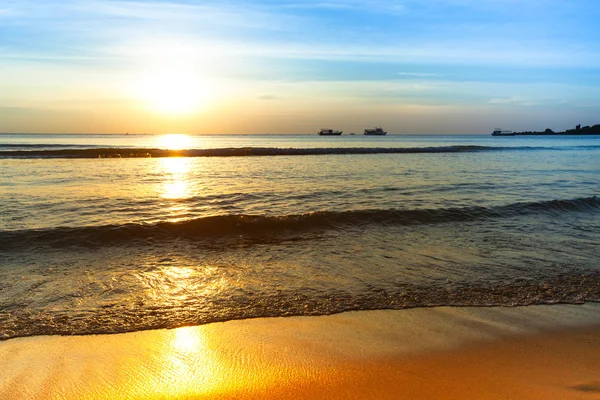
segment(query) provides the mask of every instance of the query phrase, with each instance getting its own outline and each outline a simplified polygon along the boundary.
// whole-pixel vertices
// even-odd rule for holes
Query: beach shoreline
[[[447,307],[398,310],[358,311],[318,317],[264,318],[223,322],[199,326],[108,335],[24,337],[0,342],[0,357],[4,365],[0,377],[0,399],[176,398],[205,399],[384,399],[388,398],[433,399],[475,398],[480,399],[599,399],[600,392],[600,302],[580,305],[552,305],[506,308]]]

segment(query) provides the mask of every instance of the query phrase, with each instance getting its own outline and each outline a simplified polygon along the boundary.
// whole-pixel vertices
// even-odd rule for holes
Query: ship
[[[319,135],[326,136],[337,136],[341,135],[343,131],[328,129],[321,129],[318,133]]]
[[[492,136],[515,136],[515,133],[509,130],[503,130],[499,128],[493,129]]]
[[[364,135],[377,135],[382,136],[387,134],[386,130],[385,132],[381,127],[376,127],[372,128],[366,129],[365,128]]]

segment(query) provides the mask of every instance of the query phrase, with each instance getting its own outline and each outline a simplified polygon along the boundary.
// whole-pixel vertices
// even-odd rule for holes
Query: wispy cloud
[[[405,105],[485,107],[506,109],[525,106],[556,107],[560,99],[566,99],[570,108],[577,98],[583,104],[598,104],[600,89],[600,31],[596,27],[600,12],[600,5],[593,0],[204,0],[0,0],[0,100],[9,105],[19,99],[34,98],[50,102],[52,98],[86,99],[109,98],[111,90],[118,90],[145,72],[152,64],[167,61],[180,70],[193,71],[205,79],[228,82],[232,92],[249,103],[269,100],[269,108],[291,107],[295,97],[317,108],[326,97],[348,104]]]
[[[210,48],[218,47],[231,55],[342,60],[383,60],[389,62],[490,63],[502,65],[564,65],[586,63],[594,66],[600,62],[599,34],[588,33],[588,39],[565,42],[568,38],[555,38],[557,32],[576,31],[568,18],[560,24],[554,24],[558,12],[540,14],[526,20],[514,11],[502,9],[497,15],[488,13],[491,9],[516,4],[516,0],[432,0],[427,2],[411,0],[244,1],[205,1],[201,3],[161,0],[137,1],[66,0],[61,2],[25,0],[18,2],[7,0],[14,20],[10,29],[0,30],[13,45],[13,54],[26,53],[22,48],[28,48],[44,57],[45,52],[57,57],[62,49],[69,50],[65,55],[72,53],[94,53],[117,48],[147,39],[168,37]],[[542,10],[542,2],[530,0],[520,3],[522,8]],[[568,2],[549,0],[560,10],[568,10]],[[365,17],[365,13],[379,13],[378,17]],[[577,15],[579,8],[566,15]],[[333,12],[322,13],[317,10],[329,10]]]
[[[327,1],[302,1],[280,2],[279,7],[283,9],[291,9],[334,10],[348,10],[379,13],[405,14],[409,9],[406,5],[407,1],[385,0],[331,0]]]
[[[411,78],[415,77],[419,78],[430,77],[438,77],[442,75],[440,74],[433,73],[415,72],[399,72],[396,74],[402,77],[411,77]]]
[[[493,98],[489,99],[488,104],[494,105],[527,106],[534,106],[539,104],[539,103],[530,99],[514,96],[509,97],[501,98]]]
[[[197,31],[205,31],[217,28],[220,33],[229,27],[248,28],[259,28],[266,31],[271,30],[281,29],[297,19],[292,15],[278,15],[276,19],[269,9],[251,2],[229,3],[205,1],[200,4],[175,2],[160,0],[147,2],[127,1],[116,1],[83,0],[73,5],[73,9],[79,12],[107,18],[120,18],[130,20],[147,21],[158,21],[164,24],[177,23],[192,23],[197,24]],[[119,23],[117,19],[112,23]]]

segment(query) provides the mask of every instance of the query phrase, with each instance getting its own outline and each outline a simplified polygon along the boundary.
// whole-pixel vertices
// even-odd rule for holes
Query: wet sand
[[[110,335],[29,337],[0,342],[0,399],[162,399],[169,398],[216,399],[600,399],[600,302],[582,305],[561,305],[508,308],[441,308],[354,312],[322,317],[269,318],[218,323],[201,326]]]

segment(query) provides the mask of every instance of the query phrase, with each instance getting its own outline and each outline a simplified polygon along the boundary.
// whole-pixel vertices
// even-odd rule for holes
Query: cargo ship
[[[515,136],[515,133],[509,130],[504,130],[497,128],[492,132],[492,136]]]
[[[385,135],[388,133],[385,131],[380,127],[377,127],[373,128],[365,129],[364,134],[365,135],[381,135],[379,136]]]
[[[337,136],[341,135],[343,131],[328,129],[321,129],[318,133],[319,135],[326,136]]]

